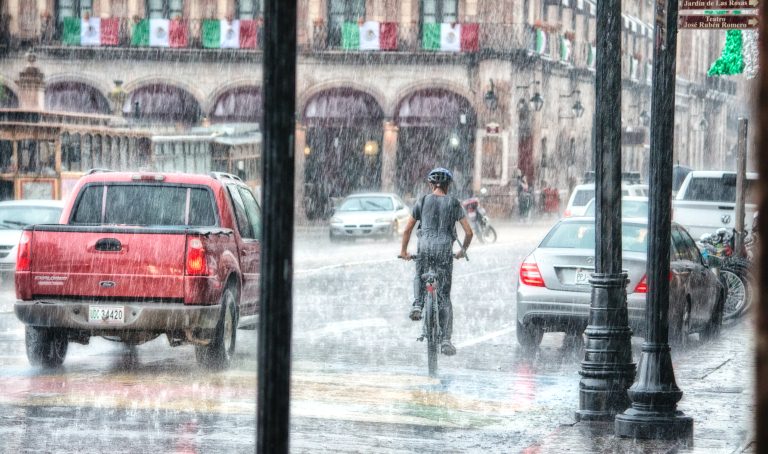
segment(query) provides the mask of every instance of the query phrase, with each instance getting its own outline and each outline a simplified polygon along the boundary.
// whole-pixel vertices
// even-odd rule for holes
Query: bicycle
[[[425,297],[424,306],[422,312],[422,335],[416,339],[422,342],[426,339],[427,343],[428,363],[428,372],[430,376],[435,376],[437,372],[438,352],[443,340],[443,333],[439,318],[440,301],[437,295],[437,290],[439,286],[436,273],[433,266],[433,260],[429,260],[427,271],[420,276],[425,285]],[[411,259],[416,261],[425,260],[420,254],[410,256]],[[407,259],[404,257],[398,256],[398,258]],[[468,260],[465,252],[464,258]],[[452,258],[457,258],[454,254]]]

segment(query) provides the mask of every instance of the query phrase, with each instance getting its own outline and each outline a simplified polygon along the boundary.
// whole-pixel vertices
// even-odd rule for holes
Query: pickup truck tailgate
[[[169,298],[184,298],[184,281],[186,236],[183,231],[171,233],[132,232],[128,229],[93,229],[96,231],[68,231],[63,225],[50,231],[37,229],[33,232],[31,244],[30,286],[33,295],[88,297],[118,297],[150,299]]]

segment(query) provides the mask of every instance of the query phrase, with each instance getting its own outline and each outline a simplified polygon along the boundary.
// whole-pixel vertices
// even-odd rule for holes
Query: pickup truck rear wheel
[[[29,326],[25,326],[25,337],[26,353],[29,361],[32,365],[41,366],[48,368],[53,368],[61,366],[66,356],[68,345],[68,341],[66,333],[57,329]]]
[[[237,316],[235,292],[232,287],[227,287],[224,292],[221,301],[221,316],[215,329],[213,338],[209,344],[204,346],[196,345],[196,358],[199,364],[207,368],[212,369],[220,370],[228,368],[235,351],[237,324]]]

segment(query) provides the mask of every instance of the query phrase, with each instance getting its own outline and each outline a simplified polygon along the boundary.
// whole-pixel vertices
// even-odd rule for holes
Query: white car
[[[406,224],[411,212],[398,195],[390,193],[362,193],[348,196],[343,200],[335,210],[330,222],[329,237],[331,241],[371,237],[394,240],[398,238]]]
[[[62,201],[54,200],[19,200],[17,201],[6,201],[0,202],[0,277],[3,283],[12,282],[15,269],[17,254],[17,248],[22,229],[28,225],[37,224],[53,224],[58,223],[64,205]]]
[[[595,196],[595,187],[594,183],[588,183],[575,186],[573,191],[570,196],[563,217],[579,217],[584,216],[588,204]],[[643,196],[647,195],[646,190],[647,186],[638,184],[631,185],[622,183],[621,197],[632,196]]]

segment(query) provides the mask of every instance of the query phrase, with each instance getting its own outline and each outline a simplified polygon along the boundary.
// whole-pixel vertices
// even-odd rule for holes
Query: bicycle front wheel
[[[427,342],[428,366],[428,371],[430,376],[435,376],[437,372],[438,352],[439,347],[438,330],[437,307],[434,300],[434,295],[429,291],[426,296],[425,307],[425,322]]]

